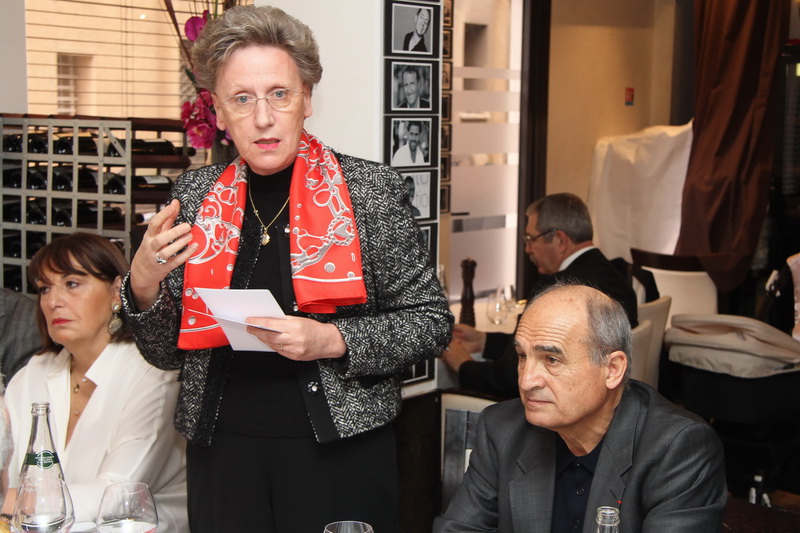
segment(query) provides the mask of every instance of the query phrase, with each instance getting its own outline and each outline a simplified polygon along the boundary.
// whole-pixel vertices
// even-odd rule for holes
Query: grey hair
[[[541,297],[550,293],[575,287],[585,286],[596,290],[582,292],[582,297],[585,302],[588,334],[587,341],[590,352],[590,363],[595,366],[603,366],[607,364],[611,353],[620,351],[624,353],[628,363],[625,375],[622,384],[627,385],[631,369],[631,354],[632,350],[630,322],[622,306],[615,300],[595,288],[583,283],[572,281],[560,281],[542,290],[528,303],[528,308]]]
[[[530,204],[526,210],[526,216],[537,215],[537,225],[536,230],[540,233],[550,230],[562,230],[574,243],[579,244],[593,239],[593,226],[586,204],[576,195],[568,193],[558,193],[543,197]],[[555,235],[551,234],[544,237],[550,243]]]
[[[192,58],[194,66],[194,76],[200,86],[214,93],[218,75],[234,51],[250,46],[272,46],[285,51],[290,55],[298,67],[303,84],[310,90],[320,81],[322,74],[318,45],[310,28],[306,25],[278,8],[267,6],[246,5],[233,7],[227,10],[219,17],[208,22],[193,45],[192,50]]]

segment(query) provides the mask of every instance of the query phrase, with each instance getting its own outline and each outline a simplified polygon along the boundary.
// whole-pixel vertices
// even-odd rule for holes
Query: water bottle
[[[50,405],[46,402],[32,403],[32,419],[31,434],[27,450],[20,473],[17,497],[12,522],[12,530],[19,533],[32,531],[54,533],[68,532],[74,523],[74,512],[71,498],[53,442],[49,419]]]
[[[619,533],[619,524],[620,522],[619,509],[608,506],[602,506],[597,509],[595,533]]]

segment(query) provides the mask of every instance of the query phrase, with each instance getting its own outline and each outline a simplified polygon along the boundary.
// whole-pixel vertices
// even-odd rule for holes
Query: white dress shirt
[[[9,468],[11,488],[19,484],[15,473],[20,470],[30,436],[31,426],[31,404],[35,402],[50,402],[50,423],[54,442],[74,504],[76,522],[93,522],[105,487],[113,482],[138,481],[148,483],[156,503],[159,520],[159,532],[189,532],[186,504],[185,441],[173,427],[173,419],[179,388],[176,371],[162,371],[148,364],[133,343],[110,343],[86,373],[86,377],[97,385],[73,431],[70,442],[66,443],[71,389],[70,374],[71,355],[66,351],[35,356],[14,377],[8,387],[5,397],[10,416],[15,448]]]

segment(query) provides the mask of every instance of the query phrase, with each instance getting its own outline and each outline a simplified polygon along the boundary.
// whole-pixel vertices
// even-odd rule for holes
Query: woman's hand
[[[130,284],[136,305],[141,312],[148,309],[157,301],[161,282],[171,271],[185,263],[197,249],[198,245],[191,242],[191,226],[186,222],[173,227],[180,210],[179,200],[174,200],[154,216],[149,222],[147,230],[131,264]]]
[[[276,331],[269,331],[254,327],[248,327],[247,331],[259,338],[262,342],[281,355],[290,359],[301,361],[306,361],[329,358],[339,358],[345,354],[347,347],[339,329],[333,324],[322,323],[308,318],[290,316],[285,319],[275,318],[252,317],[247,319],[247,323],[268,328]]]

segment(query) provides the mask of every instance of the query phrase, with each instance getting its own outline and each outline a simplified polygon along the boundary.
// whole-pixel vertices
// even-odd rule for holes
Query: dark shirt
[[[589,454],[582,456],[574,456],[561,438],[557,436],[556,471],[553,510],[551,529],[551,533],[565,533],[583,530],[583,522],[586,511],[586,507],[593,479],[603,442],[602,440]]]
[[[235,351],[220,407],[216,430],[239,434],[270,438],[313,437],[313,432],[299,386],[297,374],[299,365],[316,363],[293,361],[274,352]],[[289,240],[285,228],[289,222],[289,210],[288,205],[269,228],[270,242],[260,248],[257,262],[247,287],[253,289],[269,289],[285,314],[296,314],[293,309],[294,300],[289,263]],[[261,176],[250,173],[248,177],[250,188],[246,216],[254,216],[250,199],[254,201],[263,223],[269,223],[281,209],[288,195],[293,166],[272,176]]]

